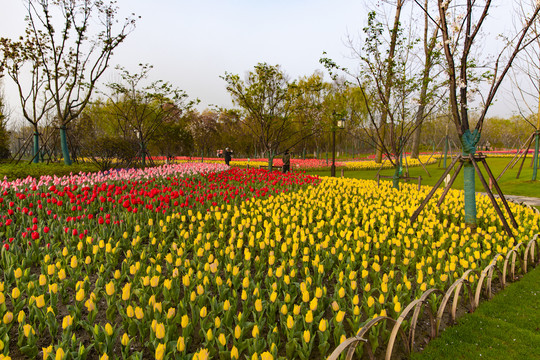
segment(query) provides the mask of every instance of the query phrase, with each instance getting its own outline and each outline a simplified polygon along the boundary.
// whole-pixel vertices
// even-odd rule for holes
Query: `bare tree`
[[[475,171],[486,186],[485,181],[479,170],[475,157],[483,126],[488,111],[502,82],[509,71],[517,55],[537,38],[528,36],[532,26],[537,19],[540,8],[540,3],[535,3],[533,10],[524,21],[523,25],[498,55],[495,60],[490,75],[483,78],[489,80],[487,91],[483,94],[476,125],[472,131],[470,121],[470,97],[469,80],[483,71],[471,61],[474,48],[481,30],[487,19],[492,2],[488,0],[480,4],[475,0],[452,1],[448,0],[438,0],[437,14],[430,14],[430,19],[440,18],[440,29],[443,41],[442,45],[445,57],[445,66],[448,77],[449,100],[451,112],[451,117],[461,141],[462,149],[462,156],[459,160],[464,170],[464,190],[465,222],[469,227],[476,228]],[[507,223],[492,196],[492,201],[504,224]],[[423,206],[421,206],[413,216],[413,221]],[[506,228],[511,236],[511,232],[506,224]],[[484,164],[488,170],[484,159]]]
[[[38,95],[43,90],[48,94],[41,96],[41,104],[51,104],[55,115],[55,120],[60,132],[61,146],[65,164],[71,164],[71,160],[66,137],[66,130],[69,123],[78,117],[88,103],[99,79],[108,67],[113,52],[134,28],[135,20],[128,17],[117,29],[117,8],[114,2],[106,2],[98,0],[24,0],[27,10],[27,26],[22,47],[20,48],[22,59],[36,57],[32,64],[39,68],[39,76],[31,85],[38,87],[31,93]],[[44,88],[42,82],[46,82]]]
[[[349,47],[360,63],[360,72],[354,73],[339,66],[330,59],[324,57],[320,60],[335,78],[337,69],[342,71],[355,81],[355,86],[360,90],[367,114],[366,121],[362,127],[364,135],[376,147],[376,162],[383,153],[396,169],[393,178],[394,187],[399,188],[399,179],[402,173],[402,155],[409,140],[425,118],[429,116],[440,100],[434,97],[430,87],[429,77],[432,66],[432,52],[428,60],[427,72],[425,64],[419,72],[412,55],[414,48],[418,41],[410,27],[408,34],[404,34],[405,27],[399,20],[399,14],[402,10],[403,1],[397,1],[394,22],[391,29],[389,41],[385,41],[385,29],[387,25],[380,21],[376,12],[369,12],[368,25],[364,28],[365,38],[361,47],[355,46],[353,41],[349,39]],[[427,48],[434,48],[432,39]],[[417,109],[419,103],[424,105]]]
[[[528,39],[532,41],[532,45],[520,52],[512,69],[512,89],[517,91],[512,91],[511,93],[518,108],[521,119],[526,123],[530,125],[532,131],[522,145],[522,154],[517,153],[516,158],[511,161],[511,165],[517,163],[522,156],[523,160],[522,165],[528,155],[528,151],[534,142],[533,167],[532,181],[536,180],[539,165],[540,149],[540,42],[540,31],[539,24],[537,21],[532,24]],[[517,26],[523,26],[523,21],[527,19],[527,9],[523,4],[520,8],[520,15],[521,21]],[[524,77],[528,82],[523,81]]]
[[[14,41],[4,38],[0,38],[0,50],[2,54],[0,65],[15,84],[18,92],[18,95],[23,117],[29,122],[34,130],[33,137],[33,162],[37,164],[40,160],[40,138],[39,125],[52,108],[52,98],[46,88],[48,84],[47,79],[43,70],[42,51],[50,51],[46,45],[42,47],[37,46],[38,42],[46,43],[43,34],[32,35],[27,31],[27,37],[19,41]],[[39,42],[35,36],[42,37]]]

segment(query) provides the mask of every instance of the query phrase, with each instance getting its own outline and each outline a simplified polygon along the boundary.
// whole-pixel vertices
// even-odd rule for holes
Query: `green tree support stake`
[[[33,163],[39,163],[39,135],[38,133],[34,133],[33,140]]]
[[[446,169],[447,165],[447,159],[449,143],[448,142],[448,135],[445,136],[444,149],[444,155],[443,168]]]
[[[538,171],[538,150],[540,139],[539,140],[540,134],[540,133],[538,130],[534,136],[535,139],[534,144],[533,166],[533,175],[532,179],[533,181],[536,180],[536,175]]]
[[[539,153],[540,131],[537,131],[535,135],[535,149],[533,157],[533,171],[532,180],[535,181],[537,177],[537,172],[539,164]]]
[[[393,178],[393,187],[399,190],[399,178],[401,177],[403,170],[403,165],[402,167],[403,161],[403,150],[401,142],[402,142],[402,139],[400,139],[400,148],[402,149],[397,159],[397,161],[394,174],[392,180]]]
[[[475,169],[471,161],[466,161],[463,168],[464,170],[464,205],[465,215],[464,220],[466,225],[472,228],[475,228],[477,224],[477,220],[475,190]],[[480,138],[480,134],[476,128],[472,133],[467,129],[461,137],[462,147],[462,153],[464,157],[469,157],[470,154],[474,155],[476,151],[476,146]]]
[[[62,153],[64,160],[64,164],[67,165],[72,165],[72,160],[71,162],[67,141],[66,130],[66,126],[61,126],[60,129],[60,136]]]

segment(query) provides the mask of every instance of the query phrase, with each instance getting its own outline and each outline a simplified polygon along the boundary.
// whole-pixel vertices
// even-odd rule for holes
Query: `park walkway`
[[[511,201],[517,203],[521,203],[526,204],[532,206],[540,206],[540,198],[530,197],[526,196],[508,195],[504,195],[506,199],[506,200]],[[486,195],[487,197],[487,193],[481,193],[482,195]],[[498,194],[494,196],[498,197]]]

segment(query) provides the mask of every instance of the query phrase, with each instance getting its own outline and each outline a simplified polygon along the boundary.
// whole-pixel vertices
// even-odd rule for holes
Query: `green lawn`
[[[474,313],[465,315],[458,319],[458,324],[448,328],[437,338],[431,341],[422,352],[413,354],[412,359],[416,360],[439,359],[489,359],[493,360],[528,359],[540,359],[540,268],[536,268],[521,279],[500,292],[492,300],[483,302]]]
[[[540,197],[540,172],[536,181],[532,181],[532,167],[530,167],[530,158],[524,166],[519,179],[516,179],[519,164],[512,169],[508,169],[501,179],[498,182],[503,192],[508,195],[515,195],[536,197]],[[413,167],[409,168],[409,177],[415,177],[422,176],[422,185],[429,185],[433,186],[444,172],[441,160],[441,168],[438,163],[425,166],[431,175],[430,177],[422,167]],[[487,160],[489,167],[496,178],[497,178],[512,158],[492,158]],[[344,170],[344,177],[364,179],[376,179],[377,170]],[[459,189],[463,189],[463,171],[456,179],[452,188]],[[393,168],[380,171],[380,175],[392,176],[394,172]],[[317,174],[321,176],[330,176],[330,170],[316,171],[310,173]],[[476,186],[476,190],[480,192],[484,192],[484,188],[477,177]],[[488,181],[487,175],[483,169],[483,165],[479,164],[486,179]],[[336,175],[340,176],[341,170],[337,168]],[[450,158],[447,164],[450,165]]]

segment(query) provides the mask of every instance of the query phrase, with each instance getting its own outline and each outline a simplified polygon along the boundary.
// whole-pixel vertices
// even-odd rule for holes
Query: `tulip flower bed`
[[[291,161],[291,169],[296,170],[324,170],[330,168],[331,162],[320,159],[293,159]],[[343,168],[351,170],[376,170],[381,168],[381,163],[377,163],[373,160],[351,160],[347,161],[336,161],[337,168]],[[264,158],[258,158],[256,159],[232,159],[229,165],[239,167],[268,167],[268,159]],[[418,159],[413,159],[409,157],[404,159],[409,167],[421,166],[420,162],[425,165],[437,162],[440,156],[436,155],[420,155]],[[176,157],[175,161],[181,163],[188,163],[199,162],[202,158],[190,157]],[[216,163],[223,164],[225,160],[217,158],[204,158],[204,163]],[[273,166],[281,167],[283,164],[281,157],[276,157],[273,161]],[[392,162],[384,160],[382,164],[382,169],[393,168]],[[162,159],[157,157],[157,161],[165,161]]]
[[[248,170],[209,164],[184,164],[149,170],[56,178],[28,179],[2,184],[0,230],[4,242],[0,257],[3,278],[0,282],[0,353],[6,356],[56,358],[154,358],[161,359],[252,358],[321,359],[374,316],[385,314],[396,318],[403,307],[429,287],[444,289],[468,269],[483,269],[497,252],[505,254],[515,241],[506,236],[486,197],[478,197],[479,230],[474,234],[461,226],[463,207],[459,192],[451,190],[441,208],[431,202],[413,226],[408,219],[430,188],[423,188],[420,193],[406,183],[399,192],[384,181],[379,188],[374,181],[314,177],[299,173],[284,174],[255,169]],[[526,239],[538,231],[540,217],[527,208],[511,205],[520,226],[518,238]],[[369,335],[384,340],[389,334],[375,328]]]

